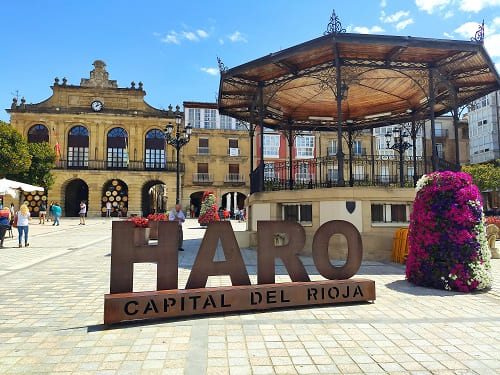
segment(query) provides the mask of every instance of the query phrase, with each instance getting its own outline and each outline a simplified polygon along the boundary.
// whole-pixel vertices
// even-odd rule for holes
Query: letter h
[[[125,221],[121,222],[115,221],[112,224],[111,269],[110,294],[133,292],[133,269],[134,263],[144,263],[149,262],[157,264],[157,290],[178,289],[178,222],[158,221],[158,245],[137,245],[134,240],[134,232],[140,230],[140,228],[135,228],[134,223]]]

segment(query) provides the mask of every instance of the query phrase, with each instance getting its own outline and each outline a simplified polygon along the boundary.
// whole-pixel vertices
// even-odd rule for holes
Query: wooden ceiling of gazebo
[[[460,106],[500,88],[500,78],[481,41],[464,41],[343,33],[332,33],[327,35],[269,55],[230,69],[219,63],[221,74],[218,103],[220,112],[243,121],[256,123],[260,115],[258,108],[262,108],[263,121],[266,127],[275,128],[289,127],[299,130],[337,130],[337,67],[340,66],[341,86],[348,86],[347,96],[341,103],[341,118],[343,126],[349,125],[350,129],[371,128],[430,117],[431,88],[433,87],[435,102],[434,111],[436,115],[447,113],[456,106]]]

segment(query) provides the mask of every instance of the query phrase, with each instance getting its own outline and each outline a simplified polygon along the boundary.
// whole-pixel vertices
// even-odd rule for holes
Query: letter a
[[[186,285],[186,289],[205,288],[208,276],[225,275],[229,275],[231,279],[232,285],[250,285],[250,280],[242,258],[240,250],[233,231],[230,222],[215,222],[209,223]],[[219,240],[220,239],[226,261],[213,261]]]

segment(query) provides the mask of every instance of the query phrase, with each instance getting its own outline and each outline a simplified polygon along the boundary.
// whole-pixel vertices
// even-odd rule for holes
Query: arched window
[[[45,126],[41,124],[36,124],[29,129],[28,134],[28,143],[36,143],[49,142],[49,132],[46,126]]]
[[[68,136],[67,164],[69,168],[75,168],[88,167],[89,139],[89,135],[88,131],[85,127],[81,126],[75,126],[69,131]]]
[[[127,168],[129,163],[128,148],[128,135],[125,129],[117,127],[119,128],[114,128],[109,131],[107,137],[107,168]]]
[[[145,169],[165,169],[165,139],[164,134],[161,130],[157,129],[153,129],[148,132],[145,137]]]

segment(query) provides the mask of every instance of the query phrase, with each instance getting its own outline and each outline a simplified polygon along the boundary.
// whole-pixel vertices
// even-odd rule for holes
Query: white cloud
[[[451,0],[415,0],[416,6],[421,10],[425,11],[430,14],[431,14],[436,10],[443,10],[446,6],[450,4]],[[473,0],[471,1],[475,1],[477,0]]]
[[[241,32],[236,30],[236,31],[228,36],[228,39],[232,42],[247,42],[246,38],[244,36]]]
[[[210,75],[212,75],[214,76],[218,74],[219,72],[220,71],[216,68],[211,68],[201,67],[200,70]]]
[[[169,43],[180,44],[179,36],[175,31],[171,31],[163,38],[160,40],[165,43]]]
[[[489,7],[500,6],[500,0],[460,0],[460,9],[464,11],[469,12],[471,11],[477,13],[483,9],[484,8]]]
[[[204,38],[208,38],[209,36],[209,35],[205,30],[199,29],[195,32],[197,33],[199,37]]]
[[[381,0],[380,5],[380,7],[386,7],[387,5],[387,1],[385,0]]]
[[[396,25],[396,29],[399,30],[397,31],[405,29],[407,26],[414,23],[414,20],[411,18],[408,19],[400,22],[399,21]]]
[[[192,41],[198,41],[199,39],[197,35],[193,32],[185,32],[185,30],[182,34],[184,38],[189,40]]]
[[[491,57],[500,57],[500,34],[493,34],[492,36],[486,37],[484,41],[486,50]]]
[[[381,12],[381,15],[380,20],[385,23],[393,23],[397,22],[401,19],[409,16],[410,12],[401,10],[393,14],[389,15],[386,16],[384,11]]]
[[[473,37],[475,33],[478,29],[478,23],[476,22],[466,22],[460,26],[456,29],[454,31],[463,37],[468,38]]]
[[[353,31],[357,33],[366,34],[371,34],[384,32],[385,30],[379,26],[372,26],[371,28],[360,26],[355,26],[354,28],[353,26]]]
[[[450,10],[448,11],[444,14],[444,18],[447,19],[448,19],[454,16],[454,12]]]
[[[224,39],[220,38],[219,39],[219,44],[223,45],[224,43]]]
[[[452,39],[454,38],[453,34],[452,34],[445,32],[444,31],[443,35],[448,38]]]

